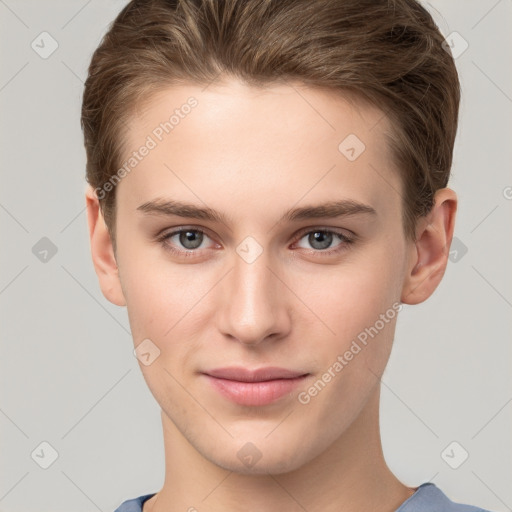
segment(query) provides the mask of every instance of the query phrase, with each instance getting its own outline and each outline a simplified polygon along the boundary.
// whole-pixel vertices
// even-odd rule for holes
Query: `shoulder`
[[[415,493],[398,508],[395,512],[491,512],[481,508],[470,505],[452,502],[434,483],[424,483],[418,487]],[[124,501],[114,512],[142,512],[143,503],[151,498],[156,493],[148,494],[132,499]]]
[[[395,512],[491,512],[475,506],[452,502],[434,483],[424,483],[418,487],[415,493],[398,508]]]
[[[142,512],[143,503],[151,498],[156,493],[151,493],[153,494],[148,494],[124,501],[114,512]]]

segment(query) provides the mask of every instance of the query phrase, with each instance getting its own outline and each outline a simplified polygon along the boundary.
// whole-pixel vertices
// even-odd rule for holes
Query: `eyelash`
[[[186,249],[180,250],[173,247],[168,241],[172,237],[179,234],[190,231],[202,234],[208,236],[208,235],[204,230],[190,227],[190,228],[185,227],[174,231],[169,232],[157,237],[157,241],[161,243],[161,244],[165,250],[170,252],[175,255],[182,257],[196,257],[199,250]]]
[[[328,249],[322,250],[310,249],[309,252],[321,257],[332,256],[345,250],[356,241],[356,236],[352,234],[348,236],[336,230],[323,228],[308,228],[299,233],[295,238],[294,244],[298,242],[307,235],[319,232],[326,234],[332,234],[338,237],[341,243],[334,249]],[[210,238],[206,231],[198,228],[189,227],[185,227],[164,234],[157,237],[157,241],[168,251],[175,255],[188,258],[197,256],[199,249],[188,249],[178,250],[167,241],[174,236],[189,231],[205,235]]]

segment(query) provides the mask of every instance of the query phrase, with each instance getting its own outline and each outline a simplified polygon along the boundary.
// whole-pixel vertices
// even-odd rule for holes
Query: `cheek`
[[[180,383],[184,383],[184,371],[192,368],[201,337],[196,319],[201,310],[201,299],[205,297],[211,285],[208,280],[200,278],[196,272],[195,277],[181,267],[161,264],[146,265],[143,260],[133,258],[123,269],[120,275],[124,288],[131,331],[135,348],[148,338],[156,347],[157,356],[149,365],[138,363],[144,378],[153,396],[164,408],[173,410],[175,414],[183,408],[180,413],[186,418],[187,412],[194,405]]]
[[[178,331],[183,336],[183,329],[188,325],[196,307],[205,296],[210,288],[207,278],[201,279],[196,272],[183,266],[166,264],[161,261],[146,261],[143,256],[130,258],[125,266],[120,267],[120,276],[126,301],[130,324],[135,344],[141,339],[148,338],[154,338],[159,341],[162,346],[168,344]]]
[[[328,273],[309,282],[309,288],[305,294],[309,304],[317,310],[320,316],[331,323],[336,334],[358,334],[354,331],[371,325],[395,303],[400,299],[401,282],[402,278],[398,255],[375,252],[370,259],[366,256],[345,266],[341,266]]]
[[[345,382],[344,386],[360,385],[364,379],[368,379],[368,386],[376,379],[372,373],[380,374],[387,363],[392,345],[397,315],[400,308],[401,273],[400,260],[404,256],[383,247],[375,247],[345,267],[340,266],[318,280],[310,281],[311,286],[306,295],[311,309],[318,313],[318,317],[330,328],[330,333],[323,327],[322,343],[317,345],[316,353],[323,369],[329,368],[337,361],[343,365],[343,370],[336,374],[344,377],[336,380],[335,388]],[[341,362],[337,359],[341,355]]]
[[[315,346],[315,354],[318,364],[317,379],[310,388],[303,390],[302,398],[316,404],[325,424],[347,425],[362,407],[384,371],[391,351],[397,317],[401,308],[399,301],[399,286],[400,276],[393,258],[386,258],[375,255],[380,265],[361,265],[349,272],[341,273],[325,282],[329,287],[329,293],[314,295],[318,311],[322,312],[322,318],[335,334],[323,336]],[[317,395],[322,397],[317,400]]]

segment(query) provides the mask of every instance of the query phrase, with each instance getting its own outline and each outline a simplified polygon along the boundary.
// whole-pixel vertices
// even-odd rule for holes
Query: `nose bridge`
[[[220,329],[225,333],[247,344],[256,344],[269,336],[282,334],[288,327],[284,294],[278,289],[281,284],[269,267],[273,268],[271,254],[252,240],[246,240],[237,246],[237,254],[234,254],[232,271],[228,275],[223,289],[225,294],[222,301],[222,309],[219,313],[220,317]]]

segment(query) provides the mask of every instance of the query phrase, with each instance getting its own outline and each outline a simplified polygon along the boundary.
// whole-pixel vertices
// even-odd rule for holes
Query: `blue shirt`
[[[452,502],[434,483],[425,483],[420,485],[414,494],[404,502],[400,506],[395,512],[490,512],[474,506],[456,503]],[[143,503],[151,498],[155,493],[141,496],[137,498],[125,501],[113,512],[142,512],[142,507]]]

